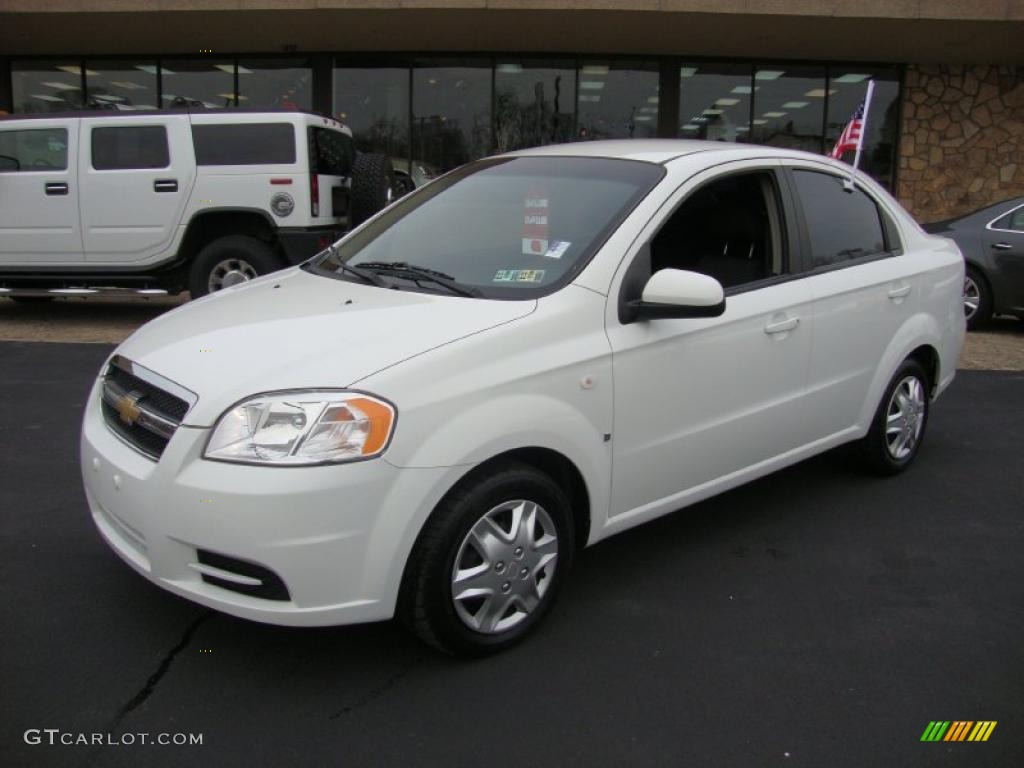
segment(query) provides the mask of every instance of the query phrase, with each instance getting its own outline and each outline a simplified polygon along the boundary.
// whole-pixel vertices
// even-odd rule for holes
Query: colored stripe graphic
[[[944,739],[944,741],[961,741],[966,737],[969,727],[974,724],[970,721],[954,721],[950,729]]]
[[[998,721],[978,721],[973,730],[968,738],[969,741],[987,741]]]
[[[975,741],[987,741],[998,721],[930,721],[920,739],[923,742],[934,742],[941,741],[952,742]]]

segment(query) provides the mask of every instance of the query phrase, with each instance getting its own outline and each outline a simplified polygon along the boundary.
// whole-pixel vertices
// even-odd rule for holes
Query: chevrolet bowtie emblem
[[[121,420],[129,426],[133,425],[141,415],[141,410],[137,404],[143,395],[135,392],[131,392],[122,396],[117,402],[115,408]]]

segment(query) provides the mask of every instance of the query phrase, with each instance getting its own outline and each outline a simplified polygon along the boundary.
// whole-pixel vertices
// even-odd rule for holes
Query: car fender
[[[599,539],[606,521],[610,492],[610,443],[605,442],[603,433],[580,412],[567,403],[539,394],[522,394],[500,397],[464,412],[422,442],[401,468],[398,481],[390,491],[381,511],[381,520],[370,535],[367,563],[378,563],[384,571],[384,593],[380,595],[382,614],[391,615],[398,597],[406,564],[420,534],[434,510],[451,488],[480,464],[516,449],[539,448],[557,452],[573,463],[582,477],[590,501],[589,541],[577,543],[582,547]],[[490,425],[488,431],[469,441],[466,436],[478,434],[481,423]],[[522,421],[521,414],[531,414],[529,424]],[[570,440],[564,434],[575,435],[582,439]],[[389,451],[383,458],[394,464]]]
[[[946,369],[950,364],[943,355],[942,330],[934,317],[924,312],[918,312],[905,321],[890,341],[882,357],[869,387],[867,397],[863,404],[857,423],[859,435],[867,434],[886,387],[897,369],[912,351],[922,346],[929,346],[935,349],[939,356],[938,367],[940,381],[933,383],[940,389],[945,386],[952,374],[952,370],[947,374]]]
[[[539,448],[556,452],[571,462],[582,476],[590,501],[592,519],[601,527],[606,516],[610,487],[611,443],[603,425],[571,403],[539,392],[507,392],[461,412],[420,442],[399,466],[407,467],[463,466],[466,471],[504,453],[524,448]],[[486,432],[480,432],[480,425],[487,425]]]

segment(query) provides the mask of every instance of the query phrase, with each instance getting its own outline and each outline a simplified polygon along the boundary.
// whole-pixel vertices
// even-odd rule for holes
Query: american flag
[[[844,129],[833,149],[829,156],[835,159],[840,160],[846,151],[854,151],[858,149],[861,139],[865,106],[863,101],[857,109]]]

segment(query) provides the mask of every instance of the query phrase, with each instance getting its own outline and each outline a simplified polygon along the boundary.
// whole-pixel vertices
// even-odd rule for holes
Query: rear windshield
[[[296,160],[296,149],[295,130],[291,123],[255,123],[243,124],[192,125],[192,133],[197,165],[240,165],[293,164]]]
[[[334,249],[311,260],[312,271],[353,280],[351,274],[339,269],[339,261],[355,267],[366,264],[401,262],[441,272],[485,298],[532,298],[552,292],[574,278],[617,225],[665,173],[661,166],[640,161],[578,157],[524,157],[483,160],[452,172],[396,203],[370,224],[344,240]],[[418,286],[402,284],[400,288],[431,290],[430,282]]]

